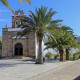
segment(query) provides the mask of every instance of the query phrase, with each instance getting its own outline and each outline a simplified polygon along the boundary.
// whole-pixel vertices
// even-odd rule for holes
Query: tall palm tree
[[[14,12],[10,6],[8,2],[8,0],[0,0],[0,2],[1,2],[6,6],[7,6],[9,10],[13,13],[14,13]],[[30,0],[24,0],[29,4],[31,4]],[[21,3],[23,3],[22,0],[17,0]]]
[[[51,35],[48,36],[48,42],[45,43],[46,47],[45,49],[50,49],[48,48],[57,49],[59,51],[60,55],[60,61],[63,61],[64,59],[63,55],[64,57],[64,45],[67,43],[65,42],[63,37],[64,33],[60,28],[57,28],[54,32],[54,30],[51,31]]]
[[[62,26],[61,29],[65,31],[66,35],[65,34],[66,38],[65,40],[64,38],[65,42],[67,41],[68,42],[67,45],[65,45],[66,58],[66,60],[69,60],[69,50],[72,48],[78,48],[79,46],[79,44],[77,40],[73,34],[73,31],[70,27],[66,26]]]
[[[78,45],[78,41],[74,38],[72,29],[71,28],[66,26],[63,26],[61,27],[56,30],[55,29],[55,33],[53,29],[51,33],[53,34],[50,36],[49,37],[49,41],[44,45],[47,45],[46,49],[51,48],[55,49],[53,48],[55,48],[59,51],[60,55],[60,61],[63,61],[63,57],[64,49],[66,50],[66,60],[69,60],[69,50],[74,47],[77,47]]]
[[[41,64],[43,63],[42,50],[42,42],[43,38],[47,31],[49,33],[50,28],[53,24],[53,27],[56,27],[58,23],[59,22],[62,20],[52,20],[52,17],[57,13],[51,9],[49,10],[48,11],[46,7],[40,7],[42,8],[37,8],[36,7],[35,12],[34,14],[31,10],[30,13],[29,17],[26,17],[25,19],[25,16],[23,20],[26,22],[27,26],[25,24],[23,27],[23,31],[21,32],[22,34],[20,35],[25,35],[31,32],[31,31],[36,33],[38,42],[39,44],[39,50],[37,59],[36,63]],[[27,27],[28,26],[30,27]]]

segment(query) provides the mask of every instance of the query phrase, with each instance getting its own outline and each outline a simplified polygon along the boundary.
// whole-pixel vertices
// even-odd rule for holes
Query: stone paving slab
[[[24,79],[27,80],[80,80],[80,59],[78,60],[77,60],[65,66],[58,68],[55,70],[54,69],[50,70],[49,71],[39,75],[33,77],[28,79]]]
[[[0,80],[25,80],[34,76],[39,75],[43,73],[52,69],[55,69],[66,65],[73,62],[74,61],[64,61],[66,62],[53,61],[47,62],[42,65],[36,64],[34,64],[34,62],[24,60],[20,59],[7,59],[3,60],[0,60]]]

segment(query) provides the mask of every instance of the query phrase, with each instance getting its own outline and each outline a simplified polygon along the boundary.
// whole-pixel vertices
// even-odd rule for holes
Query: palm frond
[[[10,5],[9,6],[8,0],[0,0],[0,2],[1,2],[6,6],[7,6],[10,11],[14,14],[14,12]],[[29,4],[31,4],[30,0],[24,0]],[[17,0],[22,4],[23,4],[22,0]]]
[[[0,0],[0,2],[1,2],[6,6],[8,7],[10,11],[14,14],[14,12],[10,6],[7,0]]]

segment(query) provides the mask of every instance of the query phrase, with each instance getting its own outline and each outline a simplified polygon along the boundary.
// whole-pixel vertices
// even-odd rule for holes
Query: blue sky
[[[31,0],[32,4],[31,6],[25,3],[23,4],[25,5],[21,5],[18,1],[19,0],[8,0],[11,6],[14,11],[16,10],[20,10],[18,9],[23,10],[25,10],[23,11],[27,14],[26,15],[30,14],[27,12],[30,10],[34,11],[36,7],[37,8],[41,6],[45,6],[49,8],[54,8],[52,9],[58,13],[52,18],[55,19],[59,19],[63,20],[62,24],[65,25],[69,26],[73,29],[75,34],[79,36],[80,36],[80,0]],[[12,13],[8,10],[6,6],[4,6],[1,2],[0,5],[0,35],[2,35],[2,28],[4,28],[7,23],[10,28],[11,25],[11,19]]]

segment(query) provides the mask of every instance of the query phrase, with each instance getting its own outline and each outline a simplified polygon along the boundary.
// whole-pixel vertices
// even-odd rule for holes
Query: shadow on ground
[[[80,75],[74,79],[75,80],[80,80]]]
[[[0,68],[4,68],[16,66],[22,64],[30,64],[33,65],[31,64],[37,65],[35,64],[36,60],[34,59],[24,59],[26,60],[20,59],[12,59],[14,60],[10,59],[5,59],[3,63],[2,61],[4,60],[1,60],[0,64]],[[43,63],[60,63],[60,61],[58,60],[47,60]],[[8,60],[10,61],[5,61]]]
[[[15,59],[17,60],[13,59],[15,60],[13,61],[9,59],[11,61],[5,61],[7,60],[6,58],[4,62],[1,62],[0,64],[0,68],[4,68],[16,66],[22,64],[34,64],[36,63],[32,60],[19,60]],[[1,61],[3,61],[2,59]]]

